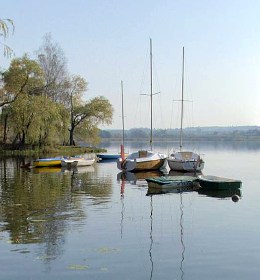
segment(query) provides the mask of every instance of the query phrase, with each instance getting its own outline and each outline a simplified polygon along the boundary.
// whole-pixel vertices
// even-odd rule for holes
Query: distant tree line
[[[204,127],[186,128],[183,130],[184,140],[234,140],[260,140],[260,126],[239,126],[237,127]],[[153,136],[154,140],[166,140],[172,141],[179,140],[180,129],[153,129]],[[145,128],[134,128],[125,131],[125,138],[128,140],[138,140],[149,139],[150,135],[150,130]],[[99,136],[104,139],[117,140],[122,139],[122,130],[114,130],[101,130]]]
[[[49,33],[44,38],[42,45],[36,52],[36,56],[33,60],[28,54],[12,59],[8,70],[0,69],[0,143],[3,145],[9,145],[22,149],[27,145],[32,145],[40,147],[57,144],[74,145],[76,141],[86,141],[96,143],[99,138],[99,131],[98,126],[101,124],[112,124],[113,108],[109,101],[103,96],[96,97],[87,101],[84,100],[83,95],[87,90],[87,82],[82,76],[69,74],[67,70],[67,61],[61,48],[52,39]],[[0,31],[8,32],[7,23],[14,24],[11,21],[3,22],[0,26]],[[11,50],[6,45],[4,55],[10,54]]]

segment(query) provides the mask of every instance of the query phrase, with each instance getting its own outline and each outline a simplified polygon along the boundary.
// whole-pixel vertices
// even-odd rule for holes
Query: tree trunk
[[[8,114],[6,114],[4,118],[4,131],[3,140],[3,144],[6,144],[7,138],[7,124]]]
[[[70,130],[69,128],[70,138],[69,145],[71,146],[75,146],[74,137],[74,128],[76,127],[72,126]]]
[[[25,147],[25,132],[23,132],[22,135],[19,145],[19,149],[23,150]]]

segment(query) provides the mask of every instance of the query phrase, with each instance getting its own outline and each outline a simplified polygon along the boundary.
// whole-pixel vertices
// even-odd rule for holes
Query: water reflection
[[[36,168],[28,169],[26,170],[31,171],[35,174],[51,173],[60,173],[62,172],[62,168],[60,167],[42,167],[40,168]]]
[[[235,197],[233,196],[238,196],[238,197],[240,200],[242,196],[242,192],[240,188],[236,189],[216,190],[203,190],[203,188],[202,188],[198,190],[198,193],[205,196],[210,197],[221,199],[229,199]]]
[[[185,249],[184,238],[184,234],[183,217],[183,213],[184,215],[183,209],[184,209],[182,193],[180,193],[180,225],[180,239],[182,248],[181,257],[180,269],[181,273],[181,279],[184,279],[184,272],[183,265],[185,257],[184,258]]]
[[[153,276],[153,273],[154,265],[152,253],[153,245],[153,203],[152,199],[153,199],[151,195],[150,206],[150,241],[149,254],[151,266],[150,279],[151,280]]]
[[[154,220],[153,215],[156,214],[156,208],[154,211],[153,203],[154,195],[162,194],[167,193],[172,193],[179,197],[180,198],[179,203],[179,214],[178,223],[179,237],[180,253],[179,268],[180,274],[180,278],[175,278],[178,279],[184,279],[184,275],[185,273],[184,268],[185,254],[186,246],[185,248],[184,231],[184,207],[183,196],[186,191],[179,191],[168,189],[166,189],[164,193],[162,190],[149,190],[149,187],[148,189],[147,196],[150,196],[150,235],[149,258],[151,267],[150,270],[150,280],[153,279],[154,269],[154,267],[156,263],[154,260],[153,251],[153,247],[156,242],[154,241],[153,232],[153,226]],[[157,224],[155,223],[155,225],[159,225]]]
[[[117,174],[117,181],[125,181],[133,185],[144,185],[146,186],[147,184],[145,180],[145,178],[152,177],[156,177],[163,176],[163,172],[162,172],[158,170],[156,170],[152,171],[128,172],[121,172]]]
[[[258,161],[258,154],[252,153],[252,162],[247,159],[248,154],[240,153],[227,162],[225,154],[214,154],[207,163],[212,168],[211,172],[222,173],[226,171],[236,175],[238,169],[247,188],[243,188],[245,202],[236,204],[235,211],[229,211],[229,215],[225,215],[227,207],[234,204],[230,200],[235,193],[198,191],[177,193],[173,190],[150,190],[144,178],[159,176],[163,174],[131,173],[119,175],[115,163],[97,163],[89,169],[57,170],[48,172],[44,169],[37,173],[32,170],[21,169],[19,159],[0,161],[0,244],[6,272],[2,271],[3,278],[8,278],[12,263],[17,263],[15,273],[19,273],[18,268],[22,266],[31,273],[41,278],[56,279],[59,272],[66,278],[75,278],[82,279],[99,278],[118,279],[124,277],[138,279],[185,279],[194,274],[198,278],[217,279],[220,267],[224,278],[230,278],[230,265],[237,268],[231,274],[242,278],[250,272],[250,279],[256,279],[258,271],[250,268],[257,267],[257,251],[249,261],[245,256],[253,252],[258,239],[258,229],[252,212],[259,213],[257,198],[259,177],[255,167]],[[238,157],[240,163],[249,162],[247,169],[241,166],[229,164],[235,162]],[[98,254],[99,247],[108,248],[106,253]],[[116,253],[109,254],[109,248],[117,248]],[[215,160],[216,155],[223,160],[223,164]],[[241,241],[246,237],[249,242],[245,245]],[[247,262],[248,270],[244,270],[243,262]],[[49,267],[53,272],[43,275]],[[89,269],[78,271],[87,264]],[[241,215],[246,223],[241,226]],[[67,267],[74,264],[74,271]],[[175,176],[170,171],[169,176]],[[244,231],[245,225],[249,231]],[[25,274],[21,279],[27,279]],[[132,271],[131,275],[126,271]]]
[[[91,199],[92,204],[96,205],[97,204],[101,204],[109,201],[112,194],[112,177],[108,175],[106,176],[99,176],[93,166],[89,166],[85,167],[79,167],[75,170],[71,172],[71,189],[72,193],[81,195],[83,194],[87,195],[87,197]]]
[[[186,192],[192,192],[195,190],[190,187],[182,187],[181,189],[177,188],[148,188],[147,193],[146,195],[149,196],[155,195],[172,194],[170,193],[174,194]]]
[[[170,170],[168,175],[171,176],[188,176],[195,177],[201,175],[203,175],[202,171],[192,172],[184,172],[180,171]]]
[[[18,168],[12,168],[13,172],[11,176],[9,170],[11,167],[11,161],[7,164],[2,162],[1,167],[1,171],[4,175],[1,179],[1,192],[0,196],[1,202],[0,208],[1,230],[9,233],[9,242],[15,244],[21,244],[40,243],[44,244],[41,254],[46,259],[54,259],[62,253],[62,246],[64,243],[64,234],[66,227],[66,220],[69,218],[71,205],[68,203],[71,199],[70,194],[70,181],[61,177],[60,180],[64,184],[57,184],[57,177],[47,176],[44,172],[42,177],[34,176],[34,174]],[[81,217],[84,217],[84,212],[80,211],[76,214]],[[2,179],[8,176],[8,180]]]
[[[40,259],[45,263],[55,259],[63,253],[63,247],[66,242],[65,236],[71,228],[71,223],[75,224],[76,230],[83,224],[81,221],[87,218],[87,213],[82,202],[82,194],[86,197],[91,204],[103,204],[108,202],[112,192],[112,180],[111,176],[99,176],[93,166],[79,168],[72,170],[64,170],[60,168],[40,168],[26,169],[20,168],[20,161],[9,159],[0,160],[0,231],[8,233],[9,237],[8,243],[17,244],[41,244],[38,254]]]

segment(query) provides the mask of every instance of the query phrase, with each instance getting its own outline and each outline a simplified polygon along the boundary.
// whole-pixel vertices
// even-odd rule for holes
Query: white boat
[[[89,159],[82,157],[71,157],[62,160],[61,163],[62,166],[70,167],[74,167],[89,166],[93,165],[95,161],[93,158]]]
[[[137,171],[154,170],[158,170],[164,167],[166,160],[166,155],[156,152],[144,150],[141,150],[136,152],[132,153],[124,160],[123,161],[121,157],[117,162],[117,165],[120,170],[125,171]]]
[[[179,171],[192,172],[196,172],[201,171],[204,167],[204,160],[200,158],[200,155],[196,153],[188,151],[180,151],[172,154],[167,158],[169,167],[172,170]]]
[[[151,78],[150,94],[149,95],[151,102],[151,117],[150,140],[150,144],[151,148],[150,151],[146,150],[140,150],[136,152],[130,154],[125,159],[124,154],[124,146],[122,145],[121,153],[121,157],[117,160],[117,168],[123,171],[133,171],[133,172],[137,171],[154,170],[158,170],[161,168],[165,167],[166,161],[167,156],[161,153],[156,152],[152,151],[152,142],[153,138],[152,131],[153,127],[152,120],[152,102],[153,96],[157,93],[153,93],[152,72],[152,42],[150,38],[150,66],[151,70],[150,74]]]
[[[90,166],[94,164],[95,160],[96,159],[90,158],[92,159],[87,159],[83,157],[81,157],[77,159],[78,163],[77,161],[77,167],[86,166]]]
[[[190,151],[182,151],[183,133],[183,114],[184,92],[184,48],[183,46],[183,50],[182,71],[182,87],[181,106],[181,118],[180,139],[180,151],[175,152],[170,155],[167,159],[169,167],[172,170],[190,172],[194,172],[201,171],[204,167],[204,161],[200,156],[200,155],[194,152]]]

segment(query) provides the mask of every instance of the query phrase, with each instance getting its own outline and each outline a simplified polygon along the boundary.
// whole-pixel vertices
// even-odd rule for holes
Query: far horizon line
[[[217,125],[213,125],[211,126],[193,126],[185,127],[182,129],[187,129],[194,128],[192,129],[201,128],[234,128],[251,127],[260,128],[260,125],[232,125],[226,126]],[[148,127],[132,127],[124,130],[137,129],[146,129],[150,130],[150,128]],[[122,128],[103,128],[100,130],[122,130]],[[170,130],[173,129],[181,129],[177,127],[175,128],[153,128],[153,130],[160,129]]]

